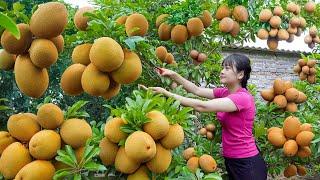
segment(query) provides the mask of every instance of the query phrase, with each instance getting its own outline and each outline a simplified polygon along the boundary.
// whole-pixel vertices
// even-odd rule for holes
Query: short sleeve
[[[227,90],[226,88],[214,88],[213,90],[213,94],[215,98],[222,98],[225,93]]]
[[[239,111],[243,110],[249,107],[251,103],[250,98],[250,96],[246,93],[242,92],[238,92],[238,93],[231,94],[226,97],[230,99],[234,102],[234,103],[236,106],[238,110]]]

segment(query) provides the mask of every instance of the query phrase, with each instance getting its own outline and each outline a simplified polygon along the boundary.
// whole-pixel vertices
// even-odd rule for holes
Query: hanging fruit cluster
[[[156,55],[158,58],[160,60],[165,63],[170,64],[176,64],[176,62],[173,55],[171,54],[173,53],[168,53],[167,49],[165,48],[167,47],[162,46],[158,46],[160,47],[157,47],[155,51]]]
[[[213,124],[207,124],[207,125],[199,130],[199,134],[206,137],[207,139],[212,140],[214,137],[215,125]]]
[[[204,53],[200,53],[196,50],[191,50],[189,56],[193,59],[193,63],[196,65],[198,65],[204,63],[207,59],[207,55]]]
[[[190,171],[194,173],[196,173],[196,171],[199,167],[206,173],[210,173],[215,171],[217,167],[217,164],[214,158],[211,156],[207,154],[204,154],[199,157],[196,154],[194,147],[189,147],[183,151],[183,157],[187,162],[187,166]]]
[[[298,64],[294,66],[293,71],[299,75],[300,80],[307,80],[310,84],[314,84],[316,81],[316,65],[317,61],[312,59],[311,60],[299,59],[297,63]]]

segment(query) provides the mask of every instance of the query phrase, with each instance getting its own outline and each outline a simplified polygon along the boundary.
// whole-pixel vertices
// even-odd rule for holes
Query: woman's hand
[[[154,93],[167,95],[170,93],[168,91],[163,88],[159,87],[149,87],[148,89],[152,90]]]
[[[156,72],[161,76],[165,76],[171,78],[177,74],[177,73],[171,70],[163,68],[156,67]]]

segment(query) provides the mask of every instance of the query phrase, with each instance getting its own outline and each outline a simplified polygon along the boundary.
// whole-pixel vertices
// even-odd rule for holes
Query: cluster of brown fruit
[[[158,33],[160,40],[166,41],[171,39],[174,43],[178,44],[182,44],[187,41],[187,39],[191,38],[193,36],[200,36],[205,28],[209,27],[212,23],[212,18],[211,13],[207,10],[205,10],[200,17],[198,17],[190,18],[186,24],[187,25],[181,25],[183,24],[176,25],[173,27],[166,22],[167,21],[166,19],[171,15],[167,14],[162,14],[156,18],[156,26],[158,29]]]
[[[207,124],[206,127],[202,128],[199,130],[199,134],[203,136],[206,136],[207,139],[212,140],[214,137],[215,125],[213,124]]]
[[[125,27],[126,32],[129,37],[134,36],[144,36],[146,35],[148,31],[149,25],[148,21],[144,15],[138,13],[134,13],[129,16],[121,16],[116,19],[116,23],[120,25],[124,25]]]
[[[240,31],[240,26],[238,22],[243,23],[247,22],[249,17],[249,15],[247,9],[243,6],[241,5],[235,6],[232,12],[228,6],[223,4],[222,6],[221,4],[217,10],[216,15],[215,14],[216,19],[220,21],[219,24],[219,30],[222,32],[226,33],[230,33],[233,37],[237,36]],[[231,16],[232,15],[235,20],[232,19]]]
[[[7,179],[41,179],[48,180],[53,178],[55,171],[69,166],[54,160],[58,150],[66,143],[76,150],[77,159],[79,163],[83,154],[86,141],[92,136],[92,130],[89,124],[84,119],[72,119],[64,120],[64,115],[62,110],[58,106],[51,103],[40,105],[36,115],[31,113],[26,113],[14,114],[8,119],[7,126],[8,132],[4,131],[0,131],[0,173]]]
[[[93,96],[101,96],[106,99],[110,99],[118,94],[121,88],[121,84],[128,84],[132,83],[138,79],[142,72],[142,65],[139,56],[135,53],[121,47],[116,41],[108,37],[102,37],[95,40],[93,44],[86,43],[75,47],[72,54],[72,58],[73,64],[66,69],[62,75],[61,80],[61,86],[64,92],[69,95],[80,95],[83,91]]]
[[[207,59],[207,55],[204,53],[200,53],[196,50],[191,50],[189,56],[193,59],[193,63],[196,65],[198,65],[204,63]]]
[[[313,48],[315,47],[315,44],[319,44],[320,43],[320,39],[319,37],[317,28],[314,26],[313,26],[309,28],[309,34],[305,36],[304,41],[307,45],[308,43],[308,47],[312,49]]]
[[[38,98],[42,96],[48,87],[49,81],[49,77],[47,69],[58,60],[58,53],[62,51],[64,46],[64,40],[61,34],[64,30],[67,24],[67,10],[64,4],[57,2],[50,2],[39,5],[38,9],[34,12],[30,20],[30,25],[22,23],[18,24],[17,26],[20,31],[20,40],[16,39],[8,30],[4,31],[1,37],[1,44],[4,49],[0,53],[0,68],[7,70],[14,68],[15,80],[20,91],[28,96],[35,98]]]
[[[317,62],[316,60],[310,60],[306,61],[305,59],[299,59],[298,62],[298,64],[294,66],[293,71],[299,75],[300,80],[307,80],[309,83],[314,84],[316,81],[316,70],[315,66]]]
[[[283,173],[284,173],[284,176],[288,178],[295,176],[298,174],[300,176],[305,176],[307,174],[307,170],[305,166],[301,165],[297,165],[297,166],[293,164],[291,164],[287,167],[286,168]]]
[[[158,58],[163,62],[169,64],[177,64],[172,53],[168,53],[167,49],[165,48],[167,47],[161,46],[160,46],[156,48],[155,53]]]
[[[126,120],[117,117],[107,120],[104,133],[105,137],[100,143],[101,152],[100,157],[104,165],[115,165],[116,170],[125,174],[129,174],[128,179],[132,178],[133,179],[138,177],[148,179],[148,171],[155,173],[162,173],[166,171],[171,163],[172,157],[171,150],[181,145],[184,139],[184,132],[182,127],[178,124],[170,125],[168,120],[164,114],[158,111],[154,110],[147,113],[145,116],[151,120],[144,125],[141,131],[136,131],[129,135],[121,130],[120,127],[126,124]],[[125,140],[124,146],[118,147],[118,142]]]
[[[217,167],[217,164],[214,158],[211,156],[207,154],[204,154],[200,156],[200,158],[196,156],[196,153],[194,147],[190,147],[186,149],[185,149],[183,153],[183,157],[187,162],[187,166],[190,171],[194,173],[196,172],[199,167],[206,173],[210,173],[215,171]]]
[[[274,82],[273,87],[269,89],[265,89],[260,92],[261,95],[264,100],[275,103],[279,108],[289,112],[297,112],[298,108],[297,109],[297,104],[305,102],[307,100],[307,96],[302,92],[293,87],[293,85],[291,81],[285,81],[280,79],[276,79]]]

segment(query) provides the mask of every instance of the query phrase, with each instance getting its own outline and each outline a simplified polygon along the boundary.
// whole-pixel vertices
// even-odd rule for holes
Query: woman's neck
[[[228,85],[226,86],[228,89],[230,93],[234,93],[235,92],[239,89],[242,88],[240,84],[237,84],[233,85]]]

